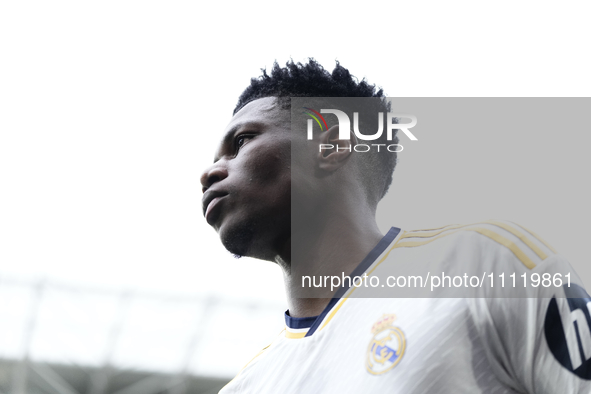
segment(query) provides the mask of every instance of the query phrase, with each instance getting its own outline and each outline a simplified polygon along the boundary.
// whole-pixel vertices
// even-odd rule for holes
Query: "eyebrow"
[[[261,128],[265,125],[261,122],[253,121],[248,121],[241,123],[239,123],[232,127],[224,136],[222,140],[221,146],[222,150],[231,142],[235,133],[240,129],[246,127],[254,127]],[[221,158],[217,157],[214,157],[214,164]]]

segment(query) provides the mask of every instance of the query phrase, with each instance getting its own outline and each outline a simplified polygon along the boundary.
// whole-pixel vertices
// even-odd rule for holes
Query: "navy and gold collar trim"
[[[303,338],[307,333],[310,327],[311,327],[318,317],[318,316],[299,318],[291,317],[288,310],[285,313],[286,333],[286,337],[292,339]]]
[[[349,291],[350,286],[343,287],[338,290],[320,315],[313,317],[296,318],[289,316],[289,311],[285,311],[286,331],[286,338],[299,338],[308,337],[314,334],[326,316],[345,294]],[[355,269],[350,275],[351,277],[363,275],[368,269],[397,237],[400,232],[400,228],[392,227],[388,232],[372,250]]]
[[[285,311],[285,320],[287,327],[294,329],[310,328],[318,316],[299,318],[292,317],[289,315],[289,311]]]

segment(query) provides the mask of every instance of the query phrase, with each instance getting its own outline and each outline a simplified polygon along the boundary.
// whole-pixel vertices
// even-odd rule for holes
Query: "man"
[[[284,69],[275,64],[271,73],[254,80],[241,96],[211,166],[202,174],[204,216],[219,234],[223,244],[232,253],[276,262],[283,268],[288,301],[285,332],[254,358],[221,393],[352,393],[375,392],[412,393],[591,393],[591,368],[590,299],[571,274],[567,262],[530,231],[511,223],[491,221],[472,225],[454,225],[432,230],[404,231],[394,227],[384,236],[375,222],[376,206],[389,189],[396,160],[396,149],[357,153],[361,135],[358,129],[385,128],[380,117],[378,126],[362,114],[357,117],[362,126],[353,122],[353,132],[323,113],[354,114],[356,105],[381,115],[391,110],[382,92],[364,81],[359,82],[339,63],[331,74],[312,59],[305,65],[289,62]],[[464,286],[463,292],[444,292],[445,281],[454,278],[484,278],[487,272],[493,279],[506,272],[507,277],[550,281],[553,285],[529,287],[525,293],[513,286]],[[401,278],[415,281],[416,293],[392,293]],[[426,273],[438,275],[438,287],[432,279],[429,296],[417,281]],[[296,126],[309,114],[319,124],[314,134]],[[374,144],[397,145],[396,136],[377,132]],[[398,278],[384,287],[367,286],[369,275],[377,279]],[[341,99],[337,97],[361,97],[365,101]],[[561,282],[569,275],[569,287]],[[318,287],[315,279],[326,280]]]

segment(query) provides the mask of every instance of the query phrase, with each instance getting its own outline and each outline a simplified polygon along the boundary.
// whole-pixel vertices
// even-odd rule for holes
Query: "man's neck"
[[[358,209],[347,210],[348,214],[326,212],[315,225],[307,226],[299,231],[293,231],[290,245],[291,263],[282,265],[290,315],[294,317],[306,317],[319,315],[325,308],[337,289],[331,289],[331,281],[325,282],[323,278],[335,276],[349,275],[379,242],[383,237],[375,221],[374,214],[370,209],[366,211]],[[322,287],[302,288],[302,278],[303,274],[324,282]]]

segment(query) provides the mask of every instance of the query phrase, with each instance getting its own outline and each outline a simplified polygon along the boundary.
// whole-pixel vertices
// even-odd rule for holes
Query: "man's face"
[[[290,111],[280,108],[275,98],[269,97],[256,100],[246,105],[232,118],[225,131],[214,158],[214,164],[203,173],[201,180],[204,192],[203,201],[204,215],[207,221],[219,234],[223,244],[231,253],[273,261],[285,242],[289,242],[290,226]]]

